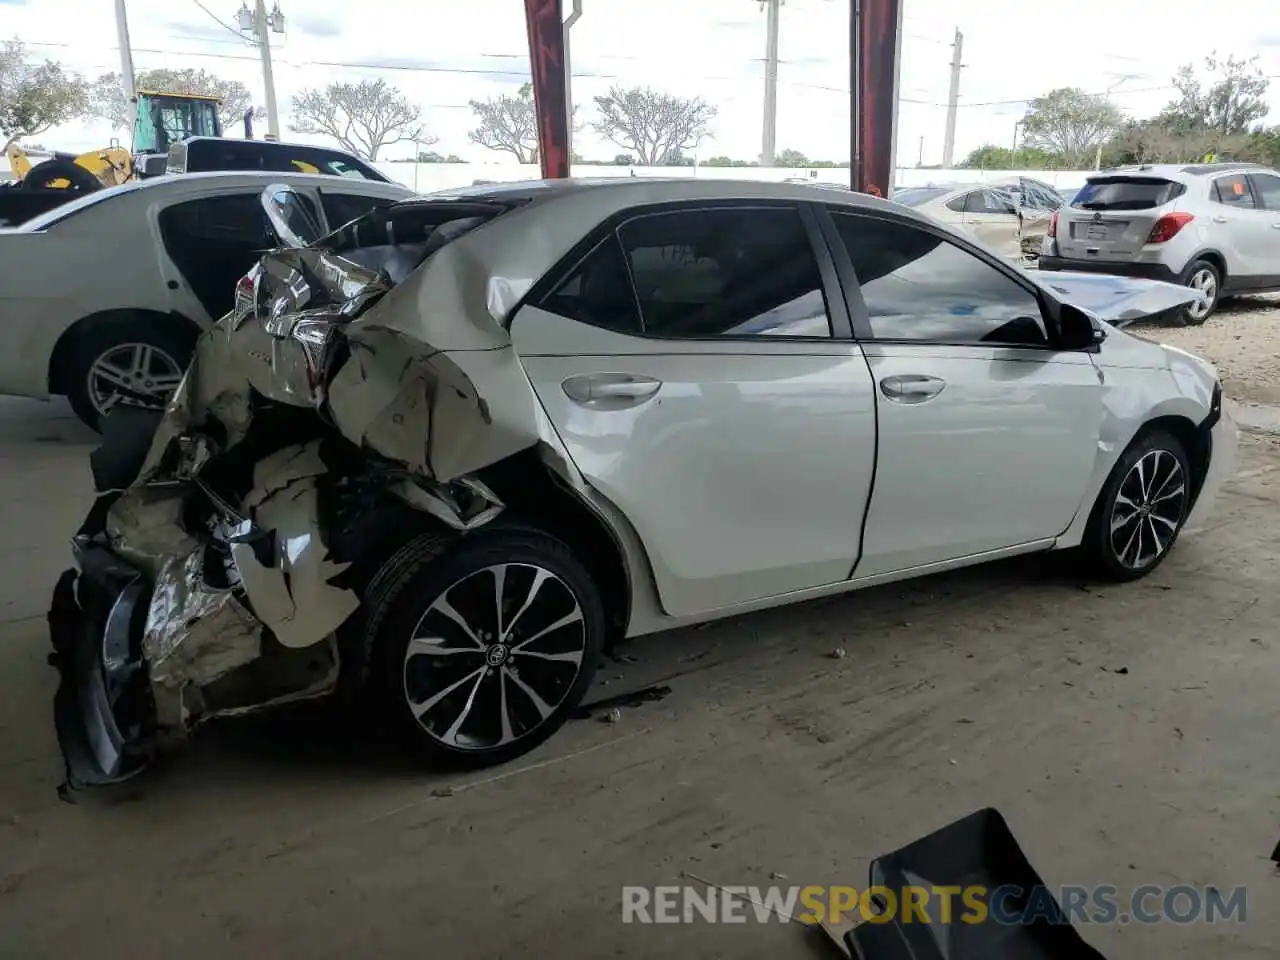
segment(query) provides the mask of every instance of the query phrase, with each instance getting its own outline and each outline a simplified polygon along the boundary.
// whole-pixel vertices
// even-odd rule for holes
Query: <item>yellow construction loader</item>
[[[77,192],[86,192],[163,172],[170,145],[190,137],[221,137],[223,132],[219,116],[220,98],[208,95],[137,91],[132,152],[115,143],[108,147],[79,154],[56,152],[48,159],[34,163],[16,143],[10,145],[7,154],[12,174],[23,189],[65,189]]]

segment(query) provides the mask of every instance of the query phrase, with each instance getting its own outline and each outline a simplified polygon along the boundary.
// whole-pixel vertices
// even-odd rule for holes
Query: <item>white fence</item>
[[[849,168],[709,167],[633,167],[578,164],[570,170],[574,177],[601,178],[628,177],[694,177],[712,179],[753,180],[777,182],[789,179],[803,179],[815,182],[849,184]],[[413,164],[379,162],[376,167],[394,180],[424,193],[472,185],[477,181],[506,182],[538,178],[541,170],[535,165],[460,163]],[[1063,189],[1074,189],[1083,185],[1091,171],[987,171],[968,169],[936,170],[898,168],[895,173],[895,186],[919,186],[934,183],[976,183],[1000,180],[1020,175],[1030,177]]]

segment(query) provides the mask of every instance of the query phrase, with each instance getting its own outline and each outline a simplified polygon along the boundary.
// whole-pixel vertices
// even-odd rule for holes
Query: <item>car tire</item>
[[[1210,261],[1201,259],[1194,262],[1186,272],[1184,286],[1200,289],[1209,295],[1208,303],[1202,307],[1187,305],[1180,314],[1184,326],[1201,326],[1213,313],[1220,303],[1221,275],[1219,269]]]
[[[69,159],[53,158],[34,165],[20,182],[22,188],[34,190],[47,188],[50,183],[60,180],[68,181],[67,190],[69,194],[80,194],[92,192],[103,188],[103,183],[89,171]]]
[[[76,334],[54,375],[77,417],[97,431],[104,412],[111,407],[110,392],[115,386],[117,400],[152,409],[162,407],[177,385],[191,360],[198,337],[197,328],[181,320],[166,321],[141,317],[119,317],[93,325]],[[135,390],[117,381],[127,381],[135,385]]]
[[[431,533],[403,547],[373,580],[366,595],[365,632],[370,644],[370,692],[377,696],[393,728],[426,763],[435,768],[474,769],[503,763],[524,755],[552,736],[580,704],[603,654],[607,624],[600,590],[566,544],[530,527],[503,524],[488,527],[450,542]],[[503,585],[500,625],[497,585]]]
[[[1091,514],[1081,548],[1088,572],[1102,579],[1118,582],[1136,580],[1150,573],[1168,556],[1185,522],[1191,501],[1192,477],[1189,461],[1182,443],[1166,430],[1155,429],[1140,436],[1122,454],[1100,492]]]

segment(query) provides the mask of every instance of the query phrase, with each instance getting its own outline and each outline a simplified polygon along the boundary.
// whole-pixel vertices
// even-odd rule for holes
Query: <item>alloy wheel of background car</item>
[[[1185,309],[1183,315],[1185,323],[1189,325],[1202,325],[1216,308],[1218,302],[1219,280],[1218,274],[1214,266],[1206,261],[1197,261],[1193,266],[1186,285],[1203,293],[1206,297],[1205,301],[1188,305]]]
[[[571,588],[551,571],[531,564],[511,563],[485,567],[452,584],[427,608],[408,644],[404,664],[404,687],[409,706],[424,731],[447,747],[466,750],[503,747],[536,730],[561,705],[573,686],[587,650],[585,618]]]
[[[393,587],[375,590],[366,602],[369,626],[397,724],[429,760],[474,767],[503,762],[526,753],[554,733],[581,701],[602,654],[605,625],[603,606],[594,582],[566,545],[540,532],[519,526],[496,526],[468,534],[443,551],[411,552]]]
[[[1111,546],[1119,563],[1132,570],[1144,569],[1162,556],[1172,544],[1183,518],[1187,499],[1187,477],[1179,460],[1170,452],[1157,448],[1144,453],[1130,468],[1122,480],[1112,506],[1109,526]]]
[[[1168,555],[1181,530],[1191,503],[1192,477],[1185,451],[1181,443],[1170,433],[1157,429],[1138,438],[1118,459],[1094,506],[1081,546],[1083,554],[1089,559],[1092,572],[1111,580],[1122,581],[1138,579],[1154,570]]]
[[[93,362],[88,371],[87,391],[96,411],[102,416],[120,402],[151,408],[161,408],[182,380],[183,367],[163,349],[148,343],[122,343],[104,352]]]

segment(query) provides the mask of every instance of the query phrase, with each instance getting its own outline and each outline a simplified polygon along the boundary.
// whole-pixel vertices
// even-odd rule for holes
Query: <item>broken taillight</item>
[[[1058,224],[1059,214],[1059,210],[1054,210],[1051,215],[1048,223],[1047,232],[1047,236],[1051,238],[1056,238],[1056,233]]]
[[[1194,219],[1192,214],[1185,212],[1176,212],[1163,215],[1153,226],[1146,242],[1150,244],[1163,243],[1173,238],[1183,227]]]

